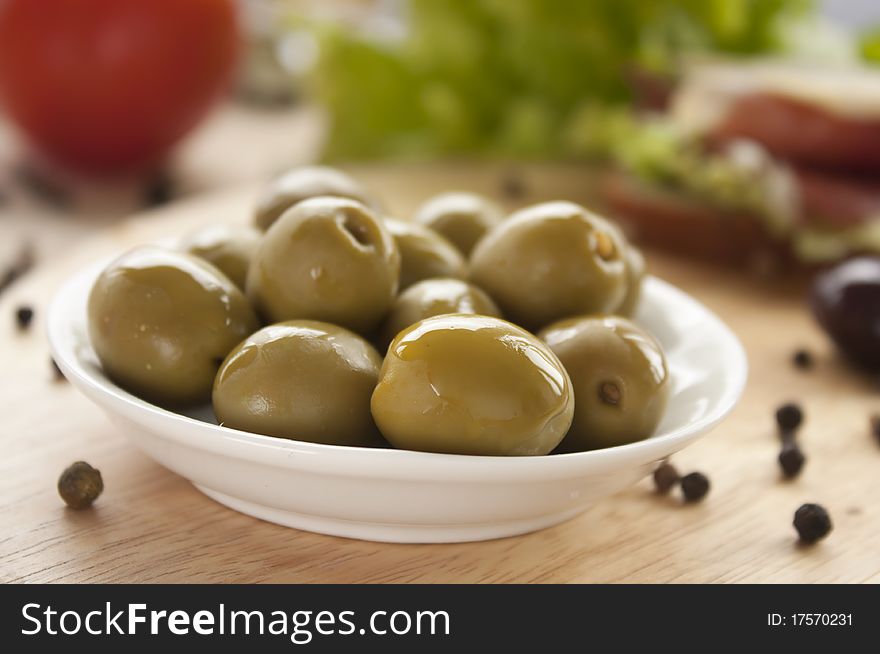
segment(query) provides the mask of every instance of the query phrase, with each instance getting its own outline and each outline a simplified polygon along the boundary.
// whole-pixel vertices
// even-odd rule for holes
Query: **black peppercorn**
[[[74,199],[72,192],[56,181],[57,178],[42,171],[30,165],[22,163],[12,169],[19,184],[35,198],[55,207],[63,209],[68,209],[72,207]]]
[[[806,460],[806,458],[799,446],[794,440],[786,440],[783,444],[780,452],[778,458],[779,463],[785,477],[791,479],[797,477],[800,473]]]
[[[684,476],[679,480],[685,501],[690,502],[696,502],[702,500],[707,494],[710,488],[710,483],[708,478],[703,474],[699,472],[693,472]]]
[[[4,291],[18,279],[19,275],[18,269],[13,266],[11,266],[0,272],[0,294]]]
[[[870,431],[874,439],[880,444],[880,414],[873,414],[870,419]]]
[[[666,494],[671,490],[673,486],[679,482],[680,478],[679,474],[675,467],[667,461],[664,461],[655,469],[653,475],[656,491],[661,494]]]
[[[507,173],[502,177],[501,184],[501,191],[503,196],[510,200],[517,200],[522,198],[526,192],[525,184],[521,176],[517,173],[512,171]]]
[[[50,365],[51,365],[55,381],[66,381],[66,378],[57,363],[54,359],[50,357]]]
[[[15,314],[17,327],[21,332],[26,330],[30,327],[34,314],[34,310],[29,306],[23,305],[18,307]]]
[[[809,503],[803,505],[795,512],[793,524],[797,531],[802,542],[810,544],[814,543],[828,535],[832,529],[832,523],[829,514],[821,505]]]
[[[786,403],[778,408],[775,414],[776,420],[780,434],[784,436],[790,435],[800,427],[803,421],[803,412],[799,405],[795,403]]]
[[[167,172],[160,172],[149,182],[144,191],[143,200],[143,205],[147,208],[157,207],[166,204],[172,200],[176,193],[175,182],[171,175]]]
[[[59,494],[68,506],[74,509],[82,509],[90,507],[103,490],[103,483],[100,471],[83,461],[77,461],[64,470],[59,479],[57,487]]]
[[[34,250],[30,243],[25,242],[20,247],[18,252],[12,261],[5,265],[0,274],[0,293],[4,292],[10,286],[31,269],[34,263]]]
[[[807,349],[799,349],[793,354],[792,361],[796,368],[803,370],[810,370],[813,366],[814,362],[812,354]]]

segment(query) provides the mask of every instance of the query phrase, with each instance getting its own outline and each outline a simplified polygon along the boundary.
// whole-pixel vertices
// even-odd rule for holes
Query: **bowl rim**
[[[732,330],[704,305],[677,287],[652,275],[645,276],[643,292],[664,294],[700,313],[700,322],[716,333],[726,362],[727,378],[720,397],[701,418],[644,440],[613,447],[574,453],[516,457],[446,454],[387,448],[371,448],[323,444],[261,435],[203,421],[154,405],[129,393],[101,374],[94,374],[77,355],[73,332],[79,324],[85,335],[87,327],[76,318],[83,315],[88,294],[85,290],[113,256],[75,272],[56,292],[47,311],[46,326],[51,353],[65,376],[83,393],[108,413],[118,415],[161,438],[183,446],[280,468],[330,474],[386,479],[484,481],[512,480],[537,482],[583,475],[621,465],[644,464],[658,460],[680,449],[718,424],[733,410],[746,386],[748,363],[744,348]]]

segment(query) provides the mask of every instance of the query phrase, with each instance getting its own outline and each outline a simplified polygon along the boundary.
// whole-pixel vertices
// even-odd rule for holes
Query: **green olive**
[[[498,225],[502,219],[502,212],[495,204],[486,198],[477,194],[461,192],[451,192],[440,194],[431,198],[422,205],[415,214],[415,221],[434,230],[454,244],[466,257],[470,255],[475,245],[487,233]]]
[[[246,226],[212,225],[196,231],[184,239],[181,246],[184,251],[199,257],[214,265],[241,289],[245,288],[246,277],[250,261],[263,235],[254,228]]]
[[[509,319],[530,329],[537,329],[555,320],[579,314],[612,311],[620,305],[626,292],[625,246],[616,228],[602,218],[571,202],[548,202],[518,211],[485,237],[476,247],[471,258],[471,279],[493,297]]]
[[[400,256],[392,236],[381,220],[370,210],[356,201],[340,198],[323,197],[306,200],[289,209],[266,233],[253,258],[247,280],[247,295],[267,322],[301,319],[321,320],[342,326],[363,334],[377,326],[389,309],[397,292],[400,263]]]
[[[454,245],[434,231],[417,223],[389,219],[385,219],[385,223],[394,238],[401,255],[400,289],[402,290],[421,280],[438,277],[466,278],[466,263],[464,257]]]
[[[249,337],[230,353],[217,374],[213,390],[213,406],[216,417],[224,426],[271,436],[336,445],[376,445],[378,435],[370,413],[370,399],[377,382],[382,359],[374,348],[357,334],[328,323],[306,320],[295,320],[267,326]]]
[[[254,220],[256,227],[265,231],[288,209],[302,201],[313,197],[326,196],[349,198],[360,202],[374,209],[380,209],[379,204],[361,184],[342,171],[324,166],[305,166],[293,169],[272,182],[259,198]]]
[[[143,398],[168,407],[195,404],[209,399],[214,377],[222,361],[235,345],[259,327],[257,319],[241,291],[214,266],[189,254],[152,247],[142,247],[131,251],[112,262],[98,277],[91,291],[88,303],[89,332],[92,345],[106,374],[122,387]]]
[[[640,251],[635,247],[631,245],[627,248],[625,259],[626,269],[626,293],[623,300],[616,313],[626,317],[630,317],[634,314],[640,300],[643,280],[646,273],[646,267],[644,258]]]
[[[433,452],[481,455],[539,455],[549,453],[562,440],[570,425],[574,409],[573,393],[568,375],[555,355],[533,335],[506,321],[486,316],[451,314],[425,319],[402,331],[390,345],[372,399],[372,415],[382,434],[396,447]]]
[[[422,281],[412,286],[397,297],[385,321],[383,328],[383,345],[387,345],[403,329],[425,318],[451,313],[483,315],[501,317],[501,313],[497,306],[485,292],[473,285],[457,279],[447,278],[436,278]]]
[[[561,451],[580,451],[622,445],[647,438],[654,433],[664,413],[670,390],[670,378],[665,356],[656,340],[629,320],[616,316],[573,317],[557,322],[538,334],[558,356],[571,377],[575,396],[575,411],[572,426],[560,447]]]

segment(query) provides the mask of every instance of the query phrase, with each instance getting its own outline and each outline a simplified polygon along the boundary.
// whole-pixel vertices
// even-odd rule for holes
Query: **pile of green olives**
[[[574,452],[622,445],[651,437],[663,417],[671,387],[669,367],[659,343],[630,319],[638,307],[645,260],[615,224],[575,203],[560,201],[527,206],[506,217],[492,200],[473,193],[445,193],[428,199],[408,221],[388,216],[371,191],[342,171],[319,166],[294,169],[273,182],[259,199],[250,226],[211,225],[183,237],[175,247],[140,246],[120,256],[98,275],[88,301],[88,335],[105,374],[119,386],[146,401],[174,410],[210,402],[218,422],[227,427],[273,437],[352,447],[389,447],[449,454],[523,456]]]

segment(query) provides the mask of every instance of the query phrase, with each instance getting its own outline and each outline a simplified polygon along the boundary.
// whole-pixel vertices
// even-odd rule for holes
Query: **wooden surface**
[[[66,383],[53,381],[42,325],[47,301],[64,276],[98,256],[207,222],[246,221],[255,190],[253,186],[192,200],[122,223],[71,249],[65,256],[44,264],[2,296],[0,309],[0,444],[3,454],[0,496],[0,581],[49,582],[805,582],[880,582],[880,482],[880,448],[867,431],[868,414],[879,409],[876,382],[849,371],[836,357],[807,314],[798,285],[776,284],[649,254],[651,270],[693,294],[721,316],[742,337],[752,368],[745,396],[731,417],[711,434],[675,458],[682,471],[700,469],[712,479],[711,493],[701,505],[683,506],[677,496],[656,497],[649,480],[604,501],[568,523],[530,535],[482,543],[446,545],[388,545],[321,536],[264,523],[219,506],[138,451],[95,407]],[[405,216],[419,200],[438,190],[455,187],[498,193],[500,173],[468,165],[439,168],[375,168],[354,171],[383,195],[394,212]],[[801,477],[792,483],[780,480],[772,410],[789,398],[802,402],[808,416],[800,438],[809,460]],[[59,472],[76,459],[85,459],[103,471],[105,491],[92,510],[77,512],[66,509],[54,490]],[[578,199],[586,187],[584,171],[543,169],[526,172],[528,194],[520,202],[559,197]],[[836,525],[829,539],[812,548],[797,546],[791,522],[796,507],[811,500],[827,506]],[[35,305],[38,314],[33,330],[21,335],[13,328],[13,308],[23,301]],[[790,365],[791,352],[802,345],[816,353],[816,368],[800,373]]]

